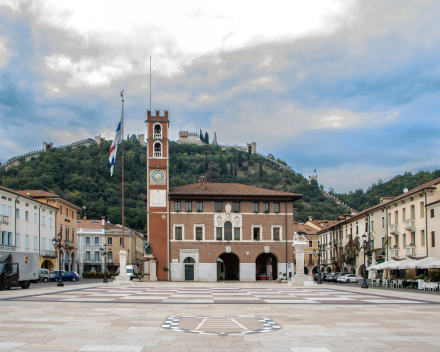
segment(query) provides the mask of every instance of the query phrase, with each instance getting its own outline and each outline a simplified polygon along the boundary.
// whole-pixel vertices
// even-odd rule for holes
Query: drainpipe
[[[428,223],[427,206],[427,193],[428,192],[424,191],[423,192],[425,196],[425,205],[424,203],[425,209],[425,235],[426,255],[428,258]]]
[[[288,247],[287,236],[287,206],[288,204],[286,199],[285,212],[286,210],[285,219],[286,224],[285,235],[285,240],[286,246],[285,244],[286,256],[286,264],[285,262],[286,270],[286,278],[288,281],[288,273],[287,269],[288,269],[287,265],[288,259],[288,252],[287,245]],[[293,262],[292,265],[293,267]]]
[[[41,244],[40,246],[41,240],[41,208],[43,204],[41,204],[39,208],[39,237],[38,235],[39,240],[38,247],[39,255],[39,259],[40,261],[41,251]]]
[[[17,199],[16,197],[14,204],[15,202],[15,207],[14,212],[15,210],[14,219],[14,239],[13,241],[15,244],[16,247],[16,237],[17,239],[16,235],[17,221],[16,213],[17,215],[16,209],[17,211],[17,201],[19,197],[19,196],[18,194]]]
[[[167,233],[168,239],[167,238],[168,248],[168,281],[170,281],[170,260],[171,259],[170,252],[170,214],[170,200],[169,198],[168,207],[168,229]],[[156,265],[156,273],[158,269]],[[149,234],[148,235],[149,237]]]
[[[385,207],[386,215],[385,213],[386,223],[386,261],[388,261],[388,249],[390,245],[389,241],[389,233],[388,214],[388,207]]]

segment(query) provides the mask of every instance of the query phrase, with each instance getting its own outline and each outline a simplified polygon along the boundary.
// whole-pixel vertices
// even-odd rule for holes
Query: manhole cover
[[[243,316],[169,316],[161,327],[170,330],[197,334],[216,335],[224,336],[231,335],[239,335],[261,333],[275,331],[282,328],[269,318],[267,317]]]

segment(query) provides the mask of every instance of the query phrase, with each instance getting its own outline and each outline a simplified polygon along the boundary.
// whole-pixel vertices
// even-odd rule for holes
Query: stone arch
[[[334,268],[334,272],[341,272],[341,270],[339,266],[340,265],[335,264],[333,270]]]
[[[325,269],[323,266],[320,270],[321,273],[325,273]]]
[[[326,272],[329,273],[331,273],[331,267],[330,266],[326,268]]]
[[[194,264],[195,262],[194,258],[190,257],[186,257],[183,262],[183,263]]]
[[[156,139],[162,139],[162,125],[159,123],[155,123],[153,127],[153,138]]]
[[[52,261],[48,260],[44,260],[41,265],[41,268],[43,268],[47,269],[51,271],[54,269],[54,265]]]
[[[343,272],[348,272],[348,268],[346,266],[343,268]]]
[[[155,158],[160,158],[162,157],[163,149],[162,143],[160,141],[156,141],[153,145],[153,154]]]
[[[355,274],[355,268],[353,267],[351,267],[350,272],[351,274]]]
[[[314,274],[318,273],[318,271],[319,267],[317,266],[316,266],[312,268],[312,274]]]
[[[358,276],[363,276],[364,266],[364,264],[361,264],[358,271]]]
[[[239,280],[240,270],[240,260],[238,256],[234,253],[224,253],[219,255],[217,259],[217,280]]]
[[[306,266],[304,266],[304,273],[305,275],[309,275],[309,268]]]

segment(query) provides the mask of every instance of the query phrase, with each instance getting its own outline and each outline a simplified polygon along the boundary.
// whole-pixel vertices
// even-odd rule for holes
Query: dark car
[[[74,272],[66,271],[68,272],[62,272],[62,281],[70,281],[74,282],[78,280],[79,279],[78,275]],[[58,281],[59,279],[59,274],[57,274],[52,276],[51,275],[51,280],[54,281]]]
[[[318,281],[319,274],[317,273],[315,273],[314,276],[314,281]],[[324,275],[326,274],[321,273],[321,280],[324,280]]]
[[[325,281],[331,281],[332,278],[335,273],[326,273],[324,280]]]

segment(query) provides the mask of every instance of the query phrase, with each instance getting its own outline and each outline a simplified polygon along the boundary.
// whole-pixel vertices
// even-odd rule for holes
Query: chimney
[[[313,217],[311,216],[309,216],[309,221],[312,221],[313,219]]]
[[[31,192],[29,191],[27,191],[27,196],[31,196]]]
[[[204,176],[200,176],[200,178],[201,190],[205,190],[205,181],[206,177]]]
[[[105,217],[103,216],[101,217],[102,221],[102,226],[105,227],[105,222],[106,224]]]

